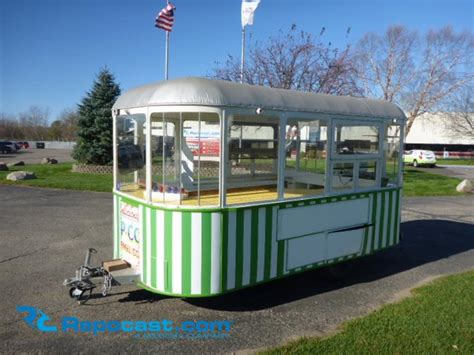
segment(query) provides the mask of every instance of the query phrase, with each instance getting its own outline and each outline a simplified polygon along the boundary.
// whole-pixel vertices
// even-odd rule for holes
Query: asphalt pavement
[[[107,193],[80,192],[6,186],[0,185],[0,352],[63,352],[106,353],[124,351],[132,352],[193,353],[228,353],[274,346],[303,335],[322,335],[335,330],[343,321],[364,315],[388,302],[396,301],[412,287],[438,276],[474,269],[474,196],[406,198],[403,202],[402,227],[403,239],[401,245],[378,254],[361,259],[351,264],[352,273],[339,279],[334,279],[326,269],[311,271],[223,296],[205,299],[183,299],[160,296],[131,286],[114,288],[108,297],[94,297],[85,305],[81,306],[71,300],[61,281],[73,275],[75,268],[83,262],[85,250],[90,246],[99,250],[96,260],[103,260],[112,258],[112,195]],[[139,339],[125,333],[100,334],[46,333],[27,325],[15,308],[21,305],[39,307],[50,319],[45,323],[58,325],[62,317],[69,316],[85,320],[115,320],[146,321],[167,319],[174,322],[227,320],[233,323],[228,337],[223,339]]]

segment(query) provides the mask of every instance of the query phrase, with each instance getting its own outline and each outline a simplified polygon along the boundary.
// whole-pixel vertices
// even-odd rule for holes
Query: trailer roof
[[[381,118],[397,119],[404,120],[405,116],[402,110],[397,106],[386,101],[357,98],[346,96],[337,96],[271,88],[262,86],[243,84],[227,81],[193,77],[187,77],[171,80],[158,82],[145,85],[128,90],[119,97],[113,107],[115,109],[122,109],[151,106],[192,105],[207,106],[257,108],[301,112],[312,112]]]

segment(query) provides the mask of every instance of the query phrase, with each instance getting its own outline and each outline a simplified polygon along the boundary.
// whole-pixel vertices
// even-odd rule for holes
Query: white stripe
[[[165,289],[165,276],[166,278],[164,267],[165,252],[164,237],[164,211],[158,210],[156,212],[156,267],[157,289],[163,292]]]
[[[380,238],[379,232],[380,230],[380,223],[383,223],[383,221],[381,221],[382,205],[381,207],[381,197],[382,193],[378,193],[377,196],[377,207],[378,211],[377,212],[376,223],[375,227],[376,227],[375,239],[374,246],[374,250],[376,250],[378,249],[378,245]]]
[[[182,291],[182,212],[172,212],[172,224],[173,228],[172,233],[172,292],[179,295]]]
[[[227,289],[233,289],[235,286],[236,261],[236,212],[229,212],[228,217],[228,262],[227,260],[228,265],[227,278]]]
[[[140,268],[141,272],[141,279],[143,279],[144,271],[145,267],[146,267],[143,256],[143,241],[145,237],[143,229],[144,207],[141,205],[139,205],[139,222],[138,226],[139,230],[139,239],[141,243],[141,245],[139,245],[139,256],[138,265],[136,265]]]
[[[113,232],[114,240],[114,258],[119,258],[119,251],[120,245],[119,240],[118,238],[119,234],[117,230],[117,226],[118,220],[117,222],[118,201],[118,197],[114,195],[113,214],[113,222],[114,234]]]
[[[151,285],[151,252],[151,231],[152,227],[151,214],[151,208],[146,208],[147,223],[146,240],[144,244],[146,245],[147,254],[146,259],[142,259],[144,265],[146,262],[147,278],[145,281],[146,285],[150,287]]]
[[[389,232],[387,229],[388,224],[389,212],[390,192],[385,192],[385,204],[384,209],[385,207],[384,214],[384,219],[383,224],[384,222],[383,230],[383,234],[382,247],[386,247],[387,245],[386,239],[387,235]]]
[[[248,285],[250,282],[251,260],[251,230],[252,216],[251,211],[252,210],[248,209],[244,211],[244,228],[243,232],[244,234],[243,257],[243,265],[242,282],[242,286]]]
[[[265,212],[265,208],[260,208],[258,215],[259,216],[258,221],[258,249],[257,272],[257,277],[256,281],[258,282],[263,280],[264,276],[265,249],[265,231],[266,221],[265,216],[266,216]]]
[[[202,231],[201,227],[202,223],[201,217],[201,213],[192,213],[191,218],[191,227],[192,231],[191,240],[191,294],[201,294],[201,284],[202,250]]]
[[[220,213],[212,213],[211,226],[211,285],[210,289],[211,293],[220,293],[221,270],[221,266],[220,262],[221,258],[221,217]]]
[[[272,216],[272,230],[271,257],[271,269],[270,278],[272,278],[276,277],[277,273],[277,246],[276,235],[277,211],[276,207],[273,207]]]

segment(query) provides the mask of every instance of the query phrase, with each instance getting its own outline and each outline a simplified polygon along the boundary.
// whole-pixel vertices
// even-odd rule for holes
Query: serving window
[[[117,170],[116,189],[123,192],[142,199],[146,186],[145,143],[146,131],[145,115],[137,114],[139,115],[125,115],[116,117],[116,142]]]
[[[172,113],[155,113],[151,114],[152,184],[152,201],[177,205],[206,206],[219,206],[219,179],[220,157],[220,122],[218,114],[208,113],[186,113],[174,112]]]
[[[288,119],[285,132],[285,148],[284,193],[284,198],[294,198],[312,195],[319,195],[324,193],[326,182],[327,136],[327,121],[318,119],[309,120],[295,119]]]
[[[333,152],[337,155],[346,155],[353,154],[351,155],[368,154],[378,154],[379,150],[379,129],[378,125],[358,125],[347,123],[337,123],[334,128],[334,148]]]
[[[227,134],[228,146],[228,151],[226,191],[226,200],[228,205],[276,200],[278,196],[278,151],[279,119],[275,117],[234,115],[229,121]]]

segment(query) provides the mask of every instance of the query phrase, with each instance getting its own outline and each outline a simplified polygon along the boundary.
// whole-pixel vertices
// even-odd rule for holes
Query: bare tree
[[[371,33],[367,34],[358,42],[356,50],[355,61],[359,79],[364,90],[365,96],[378,97],[399,104],[408,116],[406,134],[408,134],[415,120],[426,112],[445,109],[452,110],[449,104],[451,99],[454,94],[473,81],[472,55],[474,47],[474,41],[472,33],[468,32],[455,33],[450,26],[436,31],[432,30],[422,37],[402,26],[390,26],[383,35]]]
[[[461,136],[474,138],[474,105],[473,96],[474,85],[470,85],[465,87],[458,93],[454,97],[452,105],[453,105],[453,110],[450,114],[450,120],[445,127],[452,132],[456,136]]]
[[[278,36],[272,37],[265,43],[255,43],[250,46],[246,60],[246,65],[244,73],[244,82],[252,84],[268,86],[278,88],[344,95],[360,95],[361,91],[357,86],[349,46],[342,50],[332,47],[331,43],[326,44],[321,41],[321,34],[316,40],[313,35],[303,31],[298,31],[294,24],[288,33],[280,32]],[[212,77],[231,81],[240,81],[240,59],[230,55],[223,64],[217,63],[213,70]]]
[[[24,133],[25,138],[35,140],[42,140],[47,137],[48,127],[48,122],[50,114],[49,108],[45,108],[37,106],[30,106],[28,110],[24,112],[19,113],[18,118],[19,124]]]

